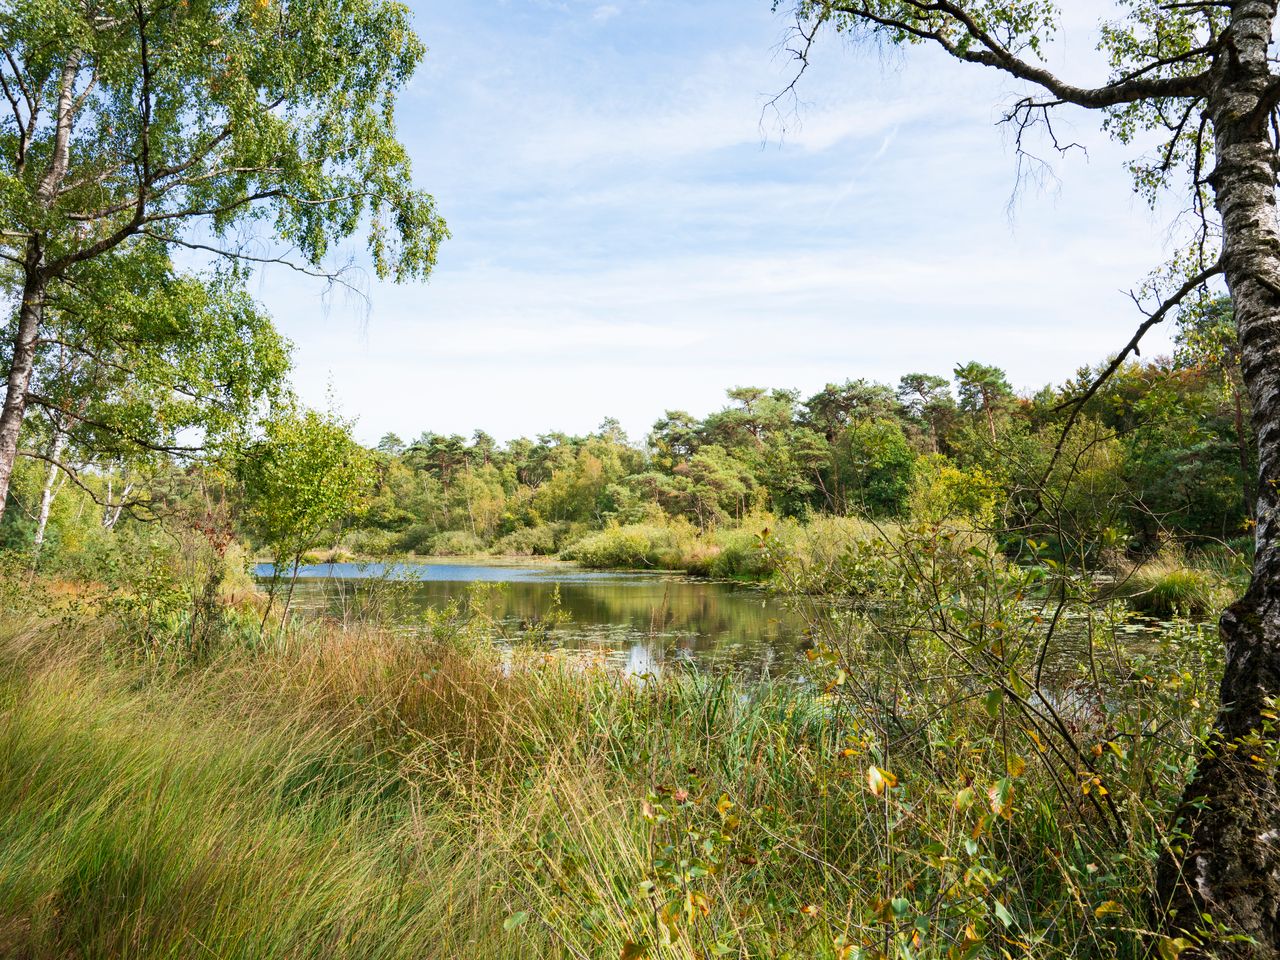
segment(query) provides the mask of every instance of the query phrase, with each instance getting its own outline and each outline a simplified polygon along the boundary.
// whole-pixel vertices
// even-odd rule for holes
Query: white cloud
[[[508,4],[506,20],[466,3],[423,8],[436,61],[401,115],[422,182],[436,193],[453,231],[432,284],[399,288],[375,285],[370,316],[337,305],[327,315],[299,277],[275,269],[263,280],[262,295],[300,346],[298,380],[306,398],[321,404],[331,376],[348,412],[362,415],[362,433],[488,430],[502,438],[554,428],[585,430],[614,414],[637,436],[668,406],[706,414],[737,382],[817,390],[825,381],[864,376],[892,380],[913,369],[946,373],[958,361],[978,359],[1003,365],[1024,388],[1067,377],[1077,365],[1099,360],[1128,338],[1138,318],[1123,294],[1160,258],[1163,235],[1154,217],[1133,202],[1118,150],[1104,147],[1062,162],[1062,193],[1027,193],[1010,221],[1005,204],[1015,184],[1012,152],[992,126],[1011,87],[992,71],[968,69],[915,49],[897,70],[829,43],[802,84],[799,123],[760,126],[762,104],[790,78],[785,55],[770,59],[782,25],[768,17],[766,0],[748,12],[729,0],[694,4],[650,0],[630,6],[616,27],[598,31],[590,21],[615,16],[618,4]],[[1072,35],[1055,55],[1089,75],[1096,64]]]

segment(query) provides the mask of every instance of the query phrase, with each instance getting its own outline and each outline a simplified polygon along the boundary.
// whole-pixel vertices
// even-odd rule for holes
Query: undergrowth
[[[858,603],[806,600],[813,642],[802,674],[744,688],[730,678],[688,673],[638,679],[529,646],[493,646],[482,615],[462,604],[413,623],[298,621],[261,628],[255,610],[222,610],[220,643],[190,644],[190,624],[86,590],[10,576],[0,597],[0,955],[24,958],[101,957],[813,957],[817,958],[1142,957],[1161,942],[1147,930],[1152,871],[1164,841],[1163,828],[1209,717],[1214,668],[1203,632],[1186,626],[1157,653],[1121,648],[1113,610],[1088,621],[1088,644],[1048,658],[1041,652],[1051,611],[1026,606],[1032,575],[999,562],[980,539],[928,529],[857,541],[837,558],[775,556],[769,561],[799,586],[818,576]],[[767,534],[752,549],[775,550]]]

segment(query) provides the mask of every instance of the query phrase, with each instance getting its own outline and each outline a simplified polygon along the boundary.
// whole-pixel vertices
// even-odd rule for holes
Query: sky
[[[1121,347],[1142,319],[1128,295],[1168,253],[1169,218],[1136,198],[1124,164],[1130,154],[1103,138],[1090,115],[1065,115],[1064,131],[1090,149],[1054,159],[1051,176],[1021,182],[1009,130],[996,122],[1019,88],[991,70],[954,63],[929,50],[886,51],[828,36],[816,48],[795,100],[768,107],[796,70],[784,44],[789,20],[763,0],[412,0],[416,28],[430,51],[399,103],[397,127],[413,159],[416,185],[432,193],[452,232],[429,282],[398,285],[363,279],[367,296],[355,297],[278,267],[260,274],[254,291],[296,346],[295,385],[305,401],[356,418],[359,439],[484,430],[502,440],[554,431],[585,433],[612,416],[638,441],[668,408],[704,415],[725,405],[724,391],[736,385],[797,388],[806,397],[826,384],[860,376],[892,383],[908,371],[948,374],[957,363],[975,360],[1002,366],[1020,391],[1062,381]],[[1054,67],[1082,83],[1105,79],[1090,29],[1105,2],[1071,0],[1070,19],[1050,54]],[[1167,330],[1145,344],[1146,356],[1168,349]]]

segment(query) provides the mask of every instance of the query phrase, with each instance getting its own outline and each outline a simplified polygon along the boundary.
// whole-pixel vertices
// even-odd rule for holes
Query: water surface
[[[562,563],[454,562],[439,560],[421,563],[332,563],[300,566],[294,602],[340,616],[391,591],[419,609],[443,609],[470,596],[493,618],[498,633],[510,641],[527,640],[580,655],[605,657],[632,673],[657,673],[682,662],[773,675],[795,663],[805,631],[801,618],[765,591],[754,586],[702,580],[661,572],[593,571]],[[271,564],[258,565],[259,578],[271,577]]]

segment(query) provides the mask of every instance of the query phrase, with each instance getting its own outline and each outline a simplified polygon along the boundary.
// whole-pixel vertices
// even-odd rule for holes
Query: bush
[[[998,482],[978,466],[965,470],[956,466],[943,455],[930,455],[919,459],[915,464],[908,501],[910,515],[917,520],[933,523],[961,521],[987,527],[993,522],[1000,491]]]
[[[394,553],[397,548],[397,537],[393,532],[376,529],[356,529],[348,532],[342,539],[342,545],[352,554],[362,557],[379,557]]]
[[[427,554],[431,552],[432,543],[438,532],[433,525],[421,523],[410,526],[402,531],[395,541],[395,546],[398,550],[412,553]]]
[[[492,547],[492,552],[499,555],[518,556],[550,556],[557,552],[559,535],[564,529],[561,524],[527,527],[515,530],[499,539]]]
[[[587,535],[561,550],[561,557],[593,568],[643,568],[684,569],[683,561],[695,539],[694,530],[686,523],[674,523],[670,525],[642,524],[609,527],[597,533]]]
[[[437,535],[430,543],[430,554],[436,556],[467,556],[482,553],[486,547],[484,541],[467,531],[447,531]]]

